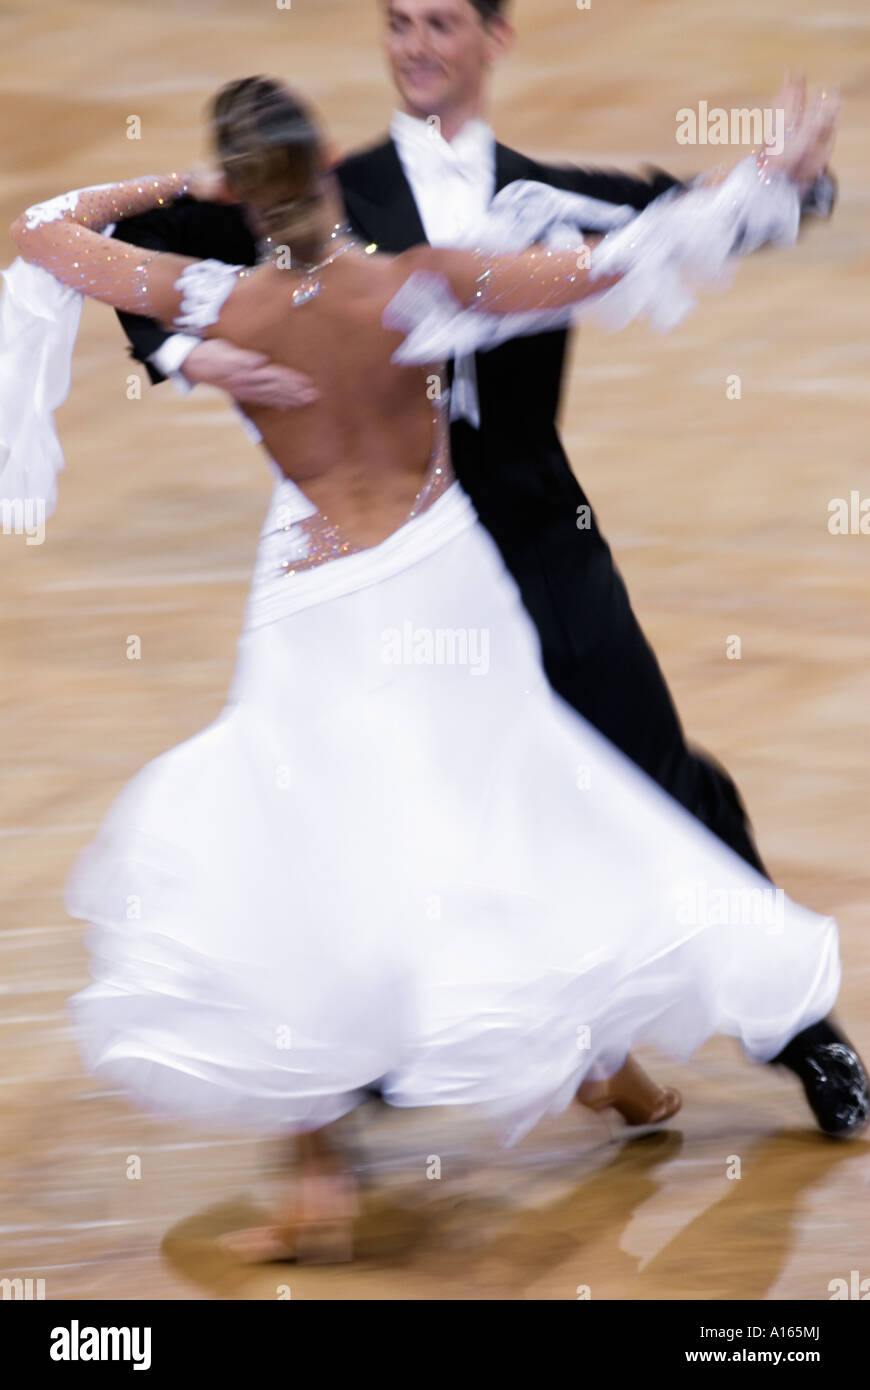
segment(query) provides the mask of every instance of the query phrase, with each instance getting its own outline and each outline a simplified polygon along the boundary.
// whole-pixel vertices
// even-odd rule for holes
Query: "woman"
[[[93,984],[72,1001],[88,1065],[150,1109],[192,1120],[300,1136],[301,1195],[236,1247],[254,1257],[345,1250],[354,1195],[328,1145],[328,1126],[357,1105],[374,1083],[392,1105],[477,1104],[499,1120],[508,1143],[577,1095],[596,1108],[615,1103],[633,1121],[673,1113],[679,1098],[658,1091],[626,1057],[642,1042],[685,1057],[715,1031],[737,1036],[751,1060],[779,1059],[795,1035],[826,1016],[840,987],[835,923],[787,903],[782,923],[709,920],[686,887],[699,884],[741,902],[767,885],[554,696],[543,677],[535,633],[497,551],[450,472],[441,359],[591,309],[616,325],[643,312],[662,322],[689,276],[719,272],[738,231],[748,241],[778,234],[797,217],[796,175],[822,156],[831,134],[825,111],[804,110],[784,154],[649,212],[590,252],[570,225],[571,197],[527,185],[506,190],[483,232],[490,249],[374,255],[343,227],[341,202],[311,115],[280,85],[255,78],[226,87],[215,102],[217,145],[227,191],[250,208],[266,252],[255,271],[146,252],[98,235],[109,222],[185,192],[215,198],[214,179],[173,174],[81,191],[27,211],[12,228],[20,253],[75,290],[207,336],[216,335],[304,369],[318,382],[319,400],[290,414],[258,407],[248,411],[283,477],[260,544],[230,701],[215,724],[144,768],[126,788],[70,879],[69,911],[90,922]]]

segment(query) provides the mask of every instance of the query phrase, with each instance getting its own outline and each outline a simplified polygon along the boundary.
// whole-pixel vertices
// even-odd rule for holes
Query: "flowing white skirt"
[[[684,1059],[715,1032],[738,1037],[750,1059],[767,1060],[799,1029],[827,1014],[836,997],[840,975],[836,924],[788,901],[716,840],[551,692],[542,673],[537,636],[502,560],[457,483],[433,505],[378,547],[285,577],[279,573],[281,533],[263,540],[229,703],[214,724],[149,764],[128,784],[70,877],[69,912],[92,923],[88,938],[94,983],[70,1001],[86,1066],[149,1110],[200,1124],[288,1133],[324,1125],[355,1107],[366,1084],[380,1080],[387,1100],[398,1106],[476,1104],[494,1117],[505,1142],[513,1142],[546,1114],[563,1110],[586,1075],[609,1075],[639,1043]]]

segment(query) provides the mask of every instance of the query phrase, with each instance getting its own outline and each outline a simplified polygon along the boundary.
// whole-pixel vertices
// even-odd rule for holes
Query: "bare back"
[[[245,408],[278,466],[359,548],[377,544],[403,524],[424,481],[433,445],[431,368],[394,367],[390,359],[402,336],[382,327],[382,312],[408,273],[400,257],[367,255],[356,248],[318,274],[322,291],[306,303],[294,306],[292,295],[303,279],[300,274],[268,264],[242,280],[225,306],[215,331],[237,345],[266,353],[270,359],[310,375],[321,397],[314,404],[296,409]]]

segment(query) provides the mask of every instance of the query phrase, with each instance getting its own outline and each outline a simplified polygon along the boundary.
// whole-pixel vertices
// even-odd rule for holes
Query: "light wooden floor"
[[[494,1154],[471,1124],[376,1111],[357,1125],[369,1187],[359,1262],[351,1268],[244,1271],[219,1258],[212,1238],[264,1194],[264,1151],[231,1135],[224,1142],[139,1117],[84,1078],[66,1025],[65,998],[87,978],[81,928],[66,920],[61,889],[69,865],[126,779],[146,760],[195,732],[219,713],[227,687],[255,541],[269,490],[266,469],[220,397],[203,391],[184,403],[167,388],[126,399],[129,364],[112,314],[86,306],[72,394],[59,419],[68,465],[44,546],[0,536],[3,774],[0,790],[0,1275],[45,1277],[47,1298],[272,1298],[288,1282],[295,1298],[573,1298],[584,1284],[595,1298],[827,1299],[831,1279],[870,1275],[869,1143],[835,1144],[814,1135],[795,1084],[744,1064],[729,1043],[712,1043],[685,1069],[655,1065],[685,1088],[686,1107],[671,1135],[628,1143],[600,1121],[567,1114],[507,1154]],[[690,732],[730,767],[748,800],[767,862],[790,894],[840,918],[845,969],[841,1011],[857,1043],[870,1055],[869,814],[870,537],[828,534],[828,499],[870,493],[866,456],[868,13],[860,0],[821,7],[809,0],[738,0],[724,8],[675,0],[623,0],[578,11],[564,0],[518,0],[520,45],[497,81],[494,119],[501,138],[535,154],[631,167],[646,158],[684,174],[719,161],[721,150],[677,147],[674,115],[681,106],[759,104],[774,93],[786,63],[844,88],[844,129],[837,157],[842,197],[833,223],[809,227],[796,250],[759,256],[673,336],[585,334],[577,343],[563,420],[568,448],[612,543]],[[295,0],[291,11],[234,0],[6,0],[0,7],[0,71],[5,155],[0,212],[7,223],[27,204],[71,187],[183,164],[198,156],[202,105],[224,79],[265,70],[296,80],[321,107],[342,147],[361,146],[384,129],[392,105],[379,50],[376,0]],[[427,1155],[443,1157],[441,1182],[426,1181]],[[726,376],[741,375],[742,400],[725,399]],[[125,139],[127,116],[141,116],[141,142]],[[742,637],[742,660],[725,659],[728,636]],[[142,1179],[126,1178],[128,1155],[142,1156]],[[141,637],[142,660],[126,660],[126,639]],[[732,1155],[742,1159],[741,1180],[726,1177]]]

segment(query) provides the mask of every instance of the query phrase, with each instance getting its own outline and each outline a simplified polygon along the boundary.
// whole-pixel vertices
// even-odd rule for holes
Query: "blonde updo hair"
[[[278,81],[260,76],[233,81],[222,88],[213,101],[212,128],[217,157],[233,194],[255,211],[263,230],[275,246],[287,245],[304,260],[313,258],[323,242],[327,230],[322,180],[320,132],[313,116],[305,104]]]

